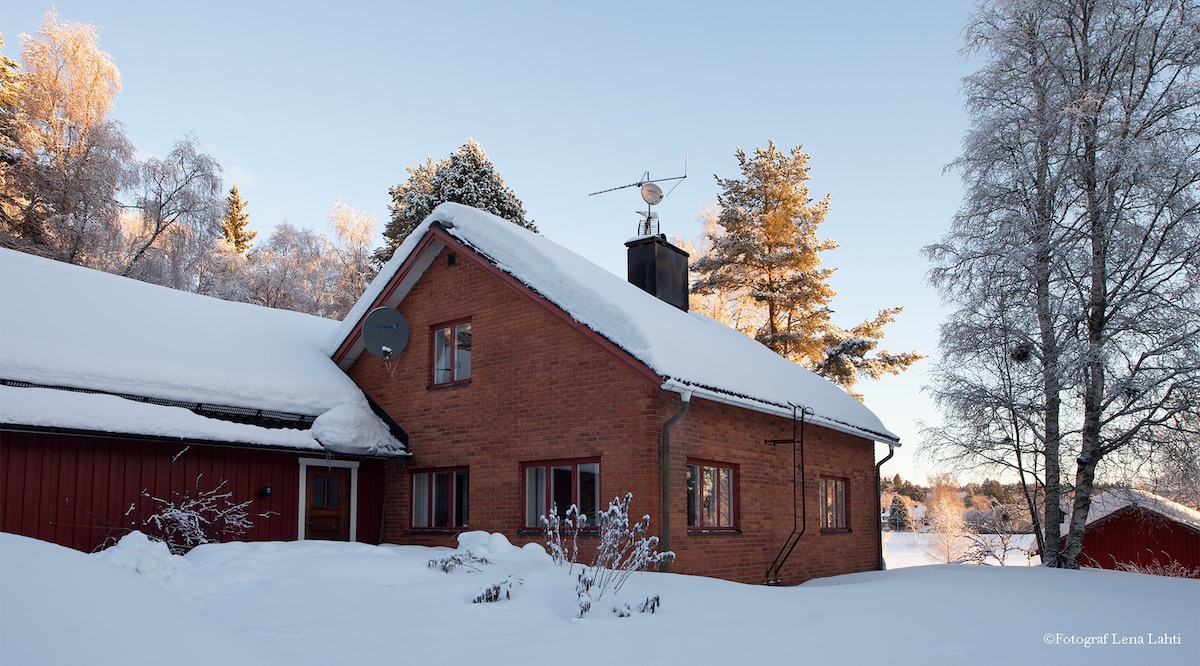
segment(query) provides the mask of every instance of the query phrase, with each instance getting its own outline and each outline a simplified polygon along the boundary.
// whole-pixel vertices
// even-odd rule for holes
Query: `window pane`
[[[430,476],[426,473],[418,473],[413,475],[413,500],[412,523],[414,527],[429,527],[429,505],[428,501],[429,489],[428,483]]]
[[[698,482],[699,470],[697,465],[687,465],[686,471],[688,526],[697,526],[699,522],[699,501],[698,494],[699,493]]]
[[[464,527],[468,525],[469,487],[468,473],[465,471],[456,471],[455,476],[454,527]]]
[[[433,493],[432,526],[437,527],[444,527],[448,526],[449,509],[449,474],[446,472],[437,472],[433,474]]]
[[[830,514],[826,479],[819,479],[819,504],[821,512],[821,528],[829,527],[830,523]]]
[[[843,529],[846,525],[845,506],[845,481],[834,481],[836,492],[835,526]]]
[[[587,463],[578,466],[579,482],[579,493],[578,506],[580,513],[587,517],[587,525],[596,525],[598,512],[600,494],[599,481],[599,463]]]
[[[703,511],[702,522],[703,526],[715,526],[717,523],[716,518],[715,493],[717,480],[716,479],[716,468],[711,466],[704,466],[703,471],[702,502]]]
[[[451,382],[451,366],[449,338],[450,333],[450,329],[440,329],[434,332],[434,362],[433,381],[435,384]]]
[[[551,487],[552,504],[556,507],[558,518],[564,518],[570,506],[577,503],[573,479],[573,467],[569,466],[556,466],[552,468]]]
[[[454,380],[463,380],[471,377],[472,330],[471,322],[455,326],[455,363]]]
[[[526,469],[525,498],[526,502],[525,515],[525,526],[541,527],[540,517],[547,514],[545,501],[546,493],[545,467],[532,467]]]
[[[733,508],[732,504],[733,492],[732,469],[723,467],[719,471],[719,482],[718,497],[719,503],[718,526],[723,527],[732,527]]]

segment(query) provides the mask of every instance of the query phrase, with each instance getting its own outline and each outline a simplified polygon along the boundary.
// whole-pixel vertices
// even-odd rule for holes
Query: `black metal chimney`
[[[681,249],[667,242],[665,235],[656,235],[637,238],[626,243],[628,260],[628,282],[666,302],[684,311],[688,311],[688,254]]]

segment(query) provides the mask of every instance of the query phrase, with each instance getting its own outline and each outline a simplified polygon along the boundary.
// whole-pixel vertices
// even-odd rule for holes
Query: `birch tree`
[[[1122,456],[1152,456],[1165,430],[1195,410],[1200,368],[1197,339],[1200,334],[1197,192],[1200,177],[1197,66],[1200,61],[1200,18],[1195,4],[1184,0],[999,0],[980,9],[968,31],[968,49],[984,58],[984,67],[965,82],[972,123],[958,166],[968,191],[948,236],[926,250],[934,263],[930,278],[956,310],[941,335],[946,358],[934,392],[947,413],[983,441],[1029,440],[1002,458],[1010,466],[1029,453],[1042,463],[1045,485],[1043,555],[1048,564],[1077,568],[1092,490],[1103,462]],[[1059,498],[1071,495],[1071,520],[1062,552],[1058,552]],[[992,397],[1005,408],[983,417],[966,403],[970,395]],[[1009,359],[1027,361],[1037,376],[1003,374],[1000,351]],[[960,448],[964,458],[987,458],[991,449]],[[1074,472],[1059,465],[1073,455]]]
[[[0,162],[0,238],[4,245],[73,263],[92,266],[97,261],[93,248],[113,235],[121,211],[117,195],[126,164],[134,152],[120,123],[110,117],[113,99],[121,88],[119,72],[108,54],[98,49],[98,27],[59,20],[55,10],[47,13],[36,36],[22,35],[21,68],[5,65],[4,160]]]

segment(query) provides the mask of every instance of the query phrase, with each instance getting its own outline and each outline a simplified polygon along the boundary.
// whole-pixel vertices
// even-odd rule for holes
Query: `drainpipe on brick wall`
[[[670,484],[671,479],[670,466],[670,429],[689,412],[692,393],[691,389],[676,388],[681,397],[682,404],[678,412],[665,422],[662,428],[661,443],[661,484],[662,488],[661,509],[662,535],[659,542],[661,551],[667,551],[671,550],[670,539],[671,524],[670,519]],[[670,572],[670,563],[663,566],[662,571]]]
[[[882,542],[882,521],[881,516],[882,512],[880,492],[880,485],[881,477],[880,470],[881,466],[893,457],[895,448],[900,444],[888,441],[889,453],[875,465],[875,481],[876,485],[875,498],[877,522],[877,540],[878,570],[886,570],[886,564],[884,560]]]

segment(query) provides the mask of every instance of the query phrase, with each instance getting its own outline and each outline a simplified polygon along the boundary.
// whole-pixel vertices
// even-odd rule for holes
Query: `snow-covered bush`
[[[576,591],[579,607],[579,618],[591,611],[592,603],[599,600],[607,591],[617,592],[633,572],[644,570],[674,561],[675,555],[672,551],[658,552],[659,537],[647,535],[650,519],[648,514],[630,528],[629,509],[633,493],[627,493],[623,499],[614,499],[609,508],[598,516],[599,542],[593,564],[582,568],[576,579]],[[558,519],[556,510],[553,506],[550,515],[541,517],[547,539],[547,547],[554,561],[560,565],[568,561],[573,568],[577,554],[575,539],[584,519],[572,505],[564,520]],[[562,544],[561,529],[564,525],[573,539],[569,560]],[[654,597],[651,612],[660,604],[658,598]],[[649,598],[642,608],[650,604]]]
[[[159,508],[142,523],[150,537],[165,542],[173,554],[182,555],[199,545],[239,537],[254,525],[247,510],[253,500],[238,503],[232,502],[232,491],[222,491],[227,481],[223,479],[216,487],[206,491],[197,490],[194,495],[181,495],[171,500],[151,496],[148,492],[143,492],[143,497],[151,499]]]
[[[460,569],[466,569],[472,571],[479,572],[483,570],[475,565],[490,565],[490,561],[469,551],[464,552],[457,552],[441,558],[430,559],[427,563],[427,567],[433,569],[439,569],[445,573],[452,573]]]
[[[568,508],[563,518],[559,518],[556,504],[552,502],[549,514],[540,517],[540,521],[543,527],[546,539],[546,548],[554,563],[560,566],[566,562],[572,569],[578,557],[578,533],[586,525],[587,517],[580,514],[577,506],[573,504]],[[562,541],[562,532],[564,528],[570,538],[570,551],[568,552]]]
[[[499,601],[503,599],[511,599],[513,591],[518,588],[523,584],[523,579],[509,575],[506,580],[494,583],[483,588],[480,591],[473,599],[473,603],[490,603]]]

